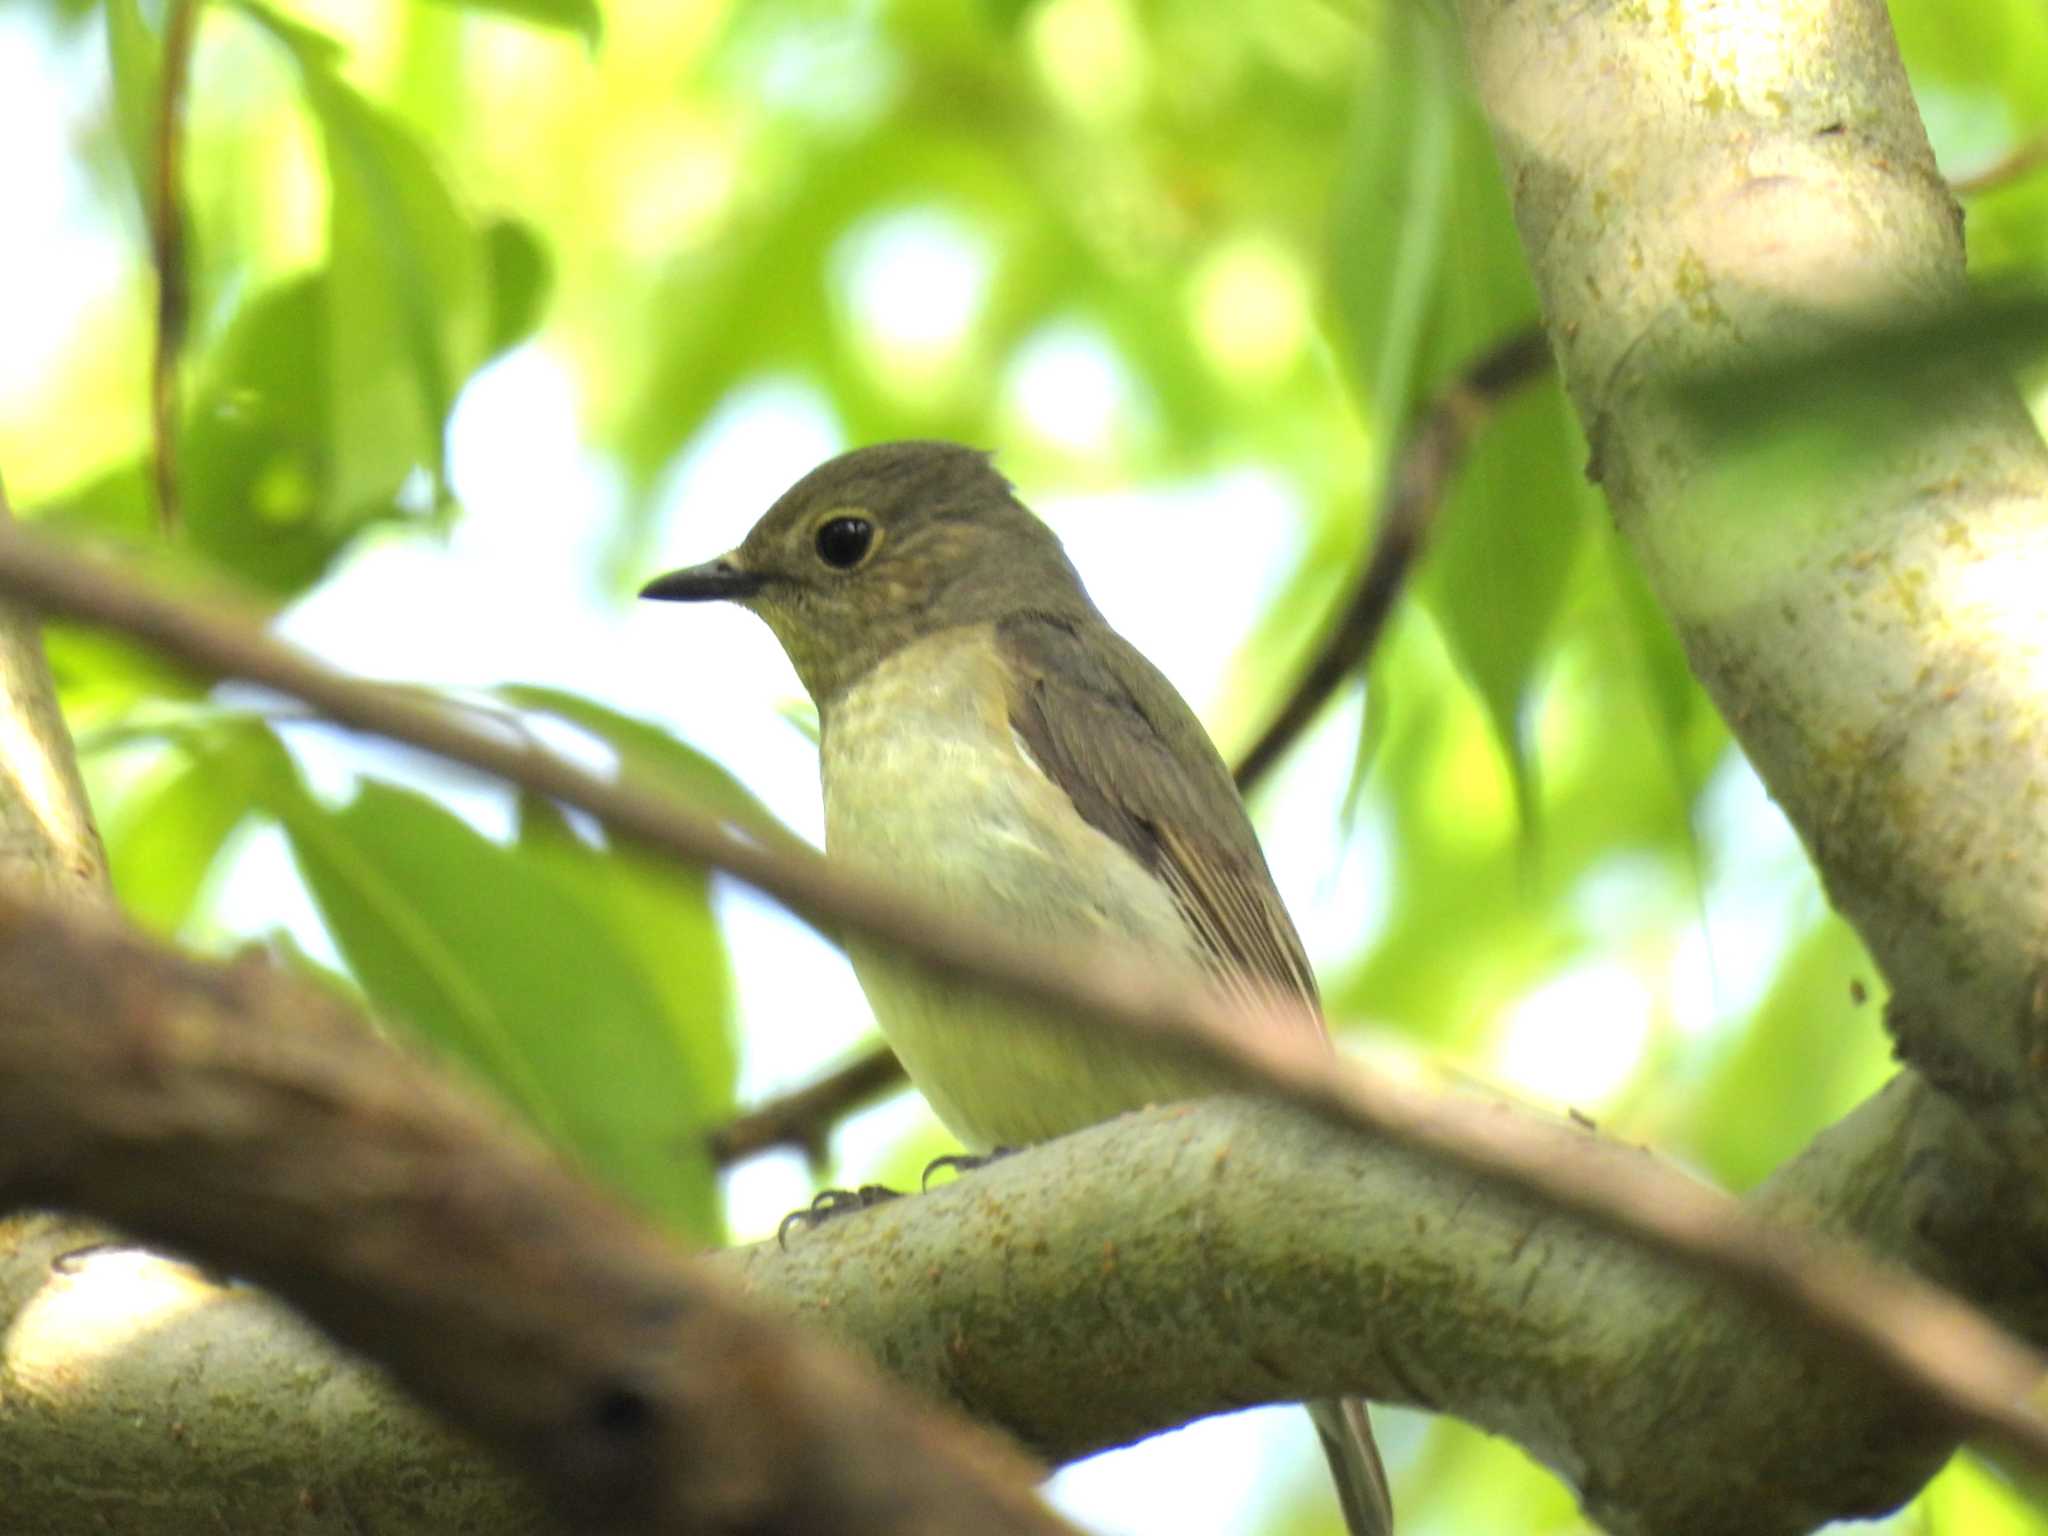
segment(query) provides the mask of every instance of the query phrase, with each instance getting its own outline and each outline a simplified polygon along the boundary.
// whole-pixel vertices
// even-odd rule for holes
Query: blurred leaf
[[[1959,302],[1928,312],[1872,316],[1863,325],[1846,318],[1816,319],[1804,336],[1788,338],[1777,350],[1735,368],[1702,373],[1680,383],[1679,394],[1704,427],[1729,439],[1775,438],[1790,425],[1828,438],[1831,452],[1852,459],[1872,443],[1911,430],[1932,417],[1953,393],[1957,379],[2016,368],[2048,357],[2048,290],[2009,285],[1977,288]]]
[[[254,811],[258,786],[290,773],[281,747],[268,727],[246,722],[227,729],[216,727],[187,734],[146,789],[123,797],[105,824],[110,874],[122,909],[132,920],[162,935],[176,935],[191,918],[204,884],[234,832]]]
[[[73,537],[111,539],[123,543],[139,542],[154,535],[155,516],[146,469],[140,459],[133,459],[96,475],[56,497],[38,502],[24,511],[25,520]]]
[[[489,277],[490,311],[485,344],[486,354],[495,356],[526,338],[535,328],[546,305],[553,277],[547,251],[527,225],[512,219],[498,219],[489,224],[484,233],[484,252]]]
[[[230,4],[287,47],[301,70],[333,70],[344,60],[345,50],[337,39],[278,10],[260,0],[229,0]]]
[[[422,145],[397,119],[375,107],[340,76],[333,41],[253,0],[235,0],[238,6],[286,46],[298,64],[306,100],[320,128],[329,182],[325,355],[337,504],[348,508],[390,494],[380,462],[397,453],[429,473],[437,499],[447,494],[444,428],[460,380],[486,357],[492,298],[485,290],[484,249]]]
[[[437,0],[448,7],[500,15],[538,26],[576,32],[593,50],[600,45],[603,35],[603,16],[595,0]]]
[[[1964,1448],[1923,1491],[1918,1507],[1926,1516],[1925,1536],[2037,1536],[2048,1527],[2048,1479],[2022,1456],[1991,1447]],[[2043,1405],[2038,1388],[2030,1400],[2037,1413]]]
[[[982,10],[996,28],[1006,34],[1015,34],[1020,28],[1039,0],[981,0]]]
[[[1374,44],[1374,66],[1355,94],[1355,115],[1338,168],[1328,282],[1339,320],[1333,337],[1353,382],[1374,413],[1380,436],[1380,474],[1392,449],[1392,427],[1410,412],[1422,384],[1429,329],[1443,277],[1443,250],[1460,164],[1460,128],[1454,42],[1439,19],[1422,6],[1396,5],[1382,13],[1385,35]]]
[[[2048,55],[2048,12],[2035,0],[1975,0],[1967,6],[1956,6],[1948,0],[1892,0],[1890,17],[1900,51],[1916,78],[1930,77],[1972,93],[1995,91],[2010,110],[2009,121],[2039,125],[2048,120],[2048,74],[2040,65]]]
[[[106,36],[115,114],[121,145],[139,207],[147,219],[154,199],[153,164],[161,70],[161,41],[142,16],[139,0],[106,0]]]
[[[1418,592],[1444,629],[1453,654],[1485,705],[1495,735],[1511,764],[1525,833],[1532,831],[1534,765],[1522,732],[1522,713],[1548,634],[1562,603],[1594,500],[1582,474],[1584,453],[1571,410],[1558,383],[1547,380],[1511,404],[1482,431],[1444,507],[1418,582]]]
[[[810,845],[779,821],[746,787],[718,762],[680,741],[656,724],[606,707],[580,695],[540,685],[510,684],[494,690],[517,707],[553,715],[583,729],[618,752],[623,768],[648,786],[669,790],[693,810],[725,820],[770,847],[811,851]]]
[[[1331,284],[1337,300],[1339,350],[1376,415],[1379,439],[1375,480],[1382,482],[1403,440],[1442,387],[1486,348],[1530,322],[1538,310],[1485,123],[1458,72],[1456,43],[1437,16],[1424,7],[1396,6],[1385,13],[1373,69],[1358,91],[1359,113],[1339,176]],[[1481,696],[1510,769],[1526,829],[1536,801],[1519,719],[1544,639],[1565,592],[1590,497],[1583,486],[1584,451],[1561,391],[1550,385],[1513,404],[1484,428],[1445,498],[1416,589],[1438,619],[1464,675]]]
[[[445,492],[444,425],[466,364],[482,356],[481,336],[464,346],[465,320],[480,310],[479,252],[471,233],[417,141],[332,75],[313,69],[305,74],[308,99],[323,128],[330,182],[328,336],[335,391],[331,403],[340,470],[338,499],[345,505],[383,490],[374,477],[355,475],[351,450],[359,444],[403,443]]]
[[[1823,915],[1790,949],[1765,997],[1732,1050],[1688,1105],[1684,1141],[1723,1185],[1739,1192],[1749,1189],[1808,1142],[1816,1130],[1840,1116],[1883,1085],[1895,1070],[1881,1023],[1885,993],[1879,973],[1852,929],[1832,913]]]
[[[628,941],[585,902],[581,878],[572,887],[558,876],[561,854],[500,847],[420,795],[372,780],[339,812],[324,808],[301,790],[276,796],[275,808],[309,888],[350,967],[380,1012],[407,1023],[478,1072],[580,1161],[647,1211],[703,1235],[715,1205],[707,1174],[688,1154],[705,1109],[728,1101],[731,1081],[706,1082],[692,1074],[706,1059],[701,1039],[686,1053],[679,1027],[643,966],[646,935]],[[703,982],[715,997],[726,986],[722,967]]]
[[[348,504],[337,468],[341,453],[332,431],[326,284],[313,274],[259,294],[245,306],[208,360],[202,384],[193,394],[181,451],[189,541],[243,581],[278,598],[297,594],[317,581],[360,528],[397,515],[393,499],[408,467],[402,448],[392,443],[362,444],[348,478],[365,491],[374,482],[382,493]]]
[[[732,1115],[739,1062],[731,971],[722,934],[711,909],[708,876],[665,858],[615,844],[599,849],[576,836],[550,801],[522,800],[519,851],[573,893],[605,926],[660,1003],[682,1070],[614,1097],[610,1113],[643,1122],[652,1145],[673,1162],[693,1199],[684,1221],[690,1231],[708,1240],[719,1235],[721,1214],[715,1169],[704,1134]]]

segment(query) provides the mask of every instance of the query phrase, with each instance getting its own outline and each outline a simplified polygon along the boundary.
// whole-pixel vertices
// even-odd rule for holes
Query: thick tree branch
[[[2048,450],[2004,375],[1943,367],[1888,379],[1904,406],[1785,500],[1759,506],[1756,481],[1730,483],[1726,448],[1675,402],[1682,381],[1883,320],[1936,311],[1965,292],[1960,216],[1931,156],[1881,0],[1794,7],[1757,0],[1666,15],[1614,0],[1460,0],[1475,83],[1490,118],[1560,362],[1613,509],[1710,693],[1810,850],[1834,905],[1857,927],[1894,990],[1888,1022],[1903,1057],[1973,1110],[2021,1169],[2048,1166],[2048,842],[2041,746],[2048,729]],[[2015,1218],[2048,1233],[2048,1185],[2035,1178]]]
[[[1043,1532],[1066,1530],[1031,1497],[1026,1466],[974,1432],[919,1410],[831,1350],[761,1318],[495,1116],[376,1039],[342,1006],[266,965],[200,966],[99,921],[66,920],[0,897],[0,1204],[73,1207],[268,1286],[339,1340],[382,1361],[409,1390],[473,1432],[531,1478],[575,1530],[629,1532]]]
[[[1014,1157],[935,1193],[711,1260],[761,1305],[823,1327],[923,1391],[1008,1427],[1059,1460],[1233,1406],[1351,1389],[1456,1413],[1515,1438],[1570,1477],[1611,1530],[1675,1536],[1770,1536],[1897,1503],[1948,1454],[1955,1424],[1799,1320],[1489,1182],[1244,1099],[1149,1111]],[[806,1351],[772,1338],[552,1164],[326,1000],[259,966],[199,967],[103,927],[66,926],[0,902],[0,1117],[20,1139],[0,1149],[0,1195],[62,1200],[267,1284],[586,1509],[623,1487],[650,1504],[643,1455],[687,1483],[684,1523],[759,1520],[751,1529],[826,1529],[847,1457],[919,1504],[930,1488],[894,1469],[930,1452],[881,1406],[814,1382]],[[395,1474],[429,1491],[443,1528],[554,1530],[506,1479],[304,1337],[255,1292],[191,1275],[176,1306],[118,1308],[123,1345],[74,1331],[95,1309],[71,1293],[119,1255],[52,1262],[78,1236],[43,1227],[17,1243],[0,1442],[12,1517],[39,1531],[263,1528],[277,1488],[249,1472],[291,1455],[311,1501],[352,1520]],[[1781,1174],[1753,1202],[1765,1221],[1850,1226],[1894,1256],[1926,1262],[1909,1187],[1915,1101],[1939,1099],[1906,1076]],[[1644,1154],[1502,1103],[1475,1107],[1582,1172],[1641,1164]],[[621,1391],[646,1400],[647,1434],[622,1447],[589,1410]],[[204,1373],[167,1397],[155,1353]],[[828,1468],[787,1460],[799,1436]],[[847,1440],[846,1410],[880,1441]],[[248,1338],[276,1340],[276,1351],[245,1358]]]
[[[0,586],[55,612],[116,627],[193,666],[285,692],[346,725],[417,745],[586,810],[619,835],[737,875],[820,923],[894,945],[951,975],[966,976],[1060,1013],[1147,1035],[1226,1080],[1246,1084],[1322,1117],[1529,1193],[1552,1207],[1733,1283],[1771,1308],[1798,1319],[1971,1434],[1988,1436],[2048,1463],[2048,1427],[2018,1404],[2042,1372],[2038,1357],[1949,1296],[1909,1277],[1880,1272],[1836,1249],[1788,1242],[1741,1219],[1724,1200],[1651,1164],[1560,1156],[1560,1142],[1545,1130],[1343,1070],[1297,1031],[1261,1028],[1259,1018],[1111,951],[1060,954],[1022,943],[825,865],[821,859],[768,848],[628,784],[615,785],[405,691],[355,683],[212,606],[186,606],[14,532],[0,538]]]
[[[1955,1428],[1784,1315],[1525,1197],[1410,1152],[1341,1135],[1268,1105],[1221,1100],[1136,1115],[997,1163],[924,1200],[896,1202],[791,1239],[720,1257],[744,1270],[751,1294],[810,1317],[928,1391],[1006,1426],[1055,1461],[1094,1451],[1226,1405],[1353,1390],[1456,1414],[1514,1439],[1567,1477],[1608,1530],[1651,1536],[1773,1536],[1894,1508],[1947,1458]],[[1857,1131],[1827,1137],[1752,1202],[1767,1219],[1808,1221],[1845,1190],[1904,1189],[1902,1129],[1922,1088],[1905,1077],[1869,1106]],[[1520,1123],[1571,1167],[1636,1166],[1645,1155],[1501,1103],[1480,1112]],[[1921,1257],[1902,1202],[1885,1195],[1855,1213],[1865,1232],[1892,1251]]]

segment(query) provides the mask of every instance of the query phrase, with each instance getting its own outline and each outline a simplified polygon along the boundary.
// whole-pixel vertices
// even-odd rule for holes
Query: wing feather
[[[999,620],[995,633],[1004,658],[1010,725],[1035,762],[1063,790],[1084,820],[1120,844],[1166,885],[1218,980],[1246,1000],[1267,1005],[1291,998],[1319,1021],[1315,978],[1227,768],[1190,708],[1144,657],[1103,623],[1029,612]]]

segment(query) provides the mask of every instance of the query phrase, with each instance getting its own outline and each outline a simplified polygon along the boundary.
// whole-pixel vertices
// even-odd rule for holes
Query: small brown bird
[[[645,598],[737,601],[769,624],[819,709],[828,854],[884,879],[1033,939],[1123,941],[1190,968],[1318,1035],[1323,1029],[1313,974],[1226,765],[1175,688],[1099,616],[1055,536],[1018,499],[984,454],[945,442],[900,442],[861,449],[819,466],[783,495],[732,553],[650,582]],[[1144,1105],[1207,1095],[1220,1086],[1176,1060],[1117,1035],[1046,1020],[1021,1023],[1014,1004],[938,980],[878,949],[854,942],[848,950],[881,1029],[941,1120],[973,1150],[1021,1146],[1091,1125]],[[1352,1536],[1386,1536],[1392,1525],[1387,1487],[1362,1400],[1311,1402]]]

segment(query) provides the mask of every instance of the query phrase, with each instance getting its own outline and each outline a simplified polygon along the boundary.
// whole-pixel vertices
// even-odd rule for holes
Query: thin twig
[[[179,525],[176,446],[180,420],[178,369],[189,322],[190,298],[182,183],[182,157],[186,95],[201,0],[170,0],[165,22],[149,215],[152,259],[157,279],[154,350],[151,377],[151,410],[154,478],[160,526],[168,534]]]
[[[714,1164],[723,1168],[777,1147],[792,1146],[802,1150],[814,1171],[826,1163],[830,1130],[846,1115],[903,1084],[904,1073],[895,1055],[885,1047],[864,1054],[796,1090],[767,1100],[711,1132],[707,1139]]]
[[[1541,327],[1531,327],[1499,342],[1460,371],[1416,422],[1395,463],[1371,549],[1354,590],[1323,643],[1267,728],[1243,757],[1234,772],[1240,790],[1249,793],[1303,733],[1344,682],[1367,662],[1426,544],[1441,505],[1475,435],[1504,401],[1544,373],[1551,355]]]
[[[1817,1332],[1957,1424],[1958,1432],[2004,1444],[2033,1464],[2048,1468],[2048,1424],[2022,1404],[2047,1367],[2036,1353],[1956,1297],[1916,1277],[1879,1268],[1843,1244],[1754,1222],[1730,1199],[1646,1160],[1561,1157],[1555,1136],[1514,1118],[1372,1077],[1330,1056],[1320,1040],[1118,949],[1036,945],[829,865],[817,855],[761,846],[712,819],[628,781],[613,783],[405,691],[359,682],[270,637],[223,602],[183,603],[35,537],[0,531],[0,589],[53,614],[122,632],[206,674],[254,683],[303,701],[343,726],[414,746],[588,812],[618,836],[734,875],[809,919],[914,956],[944,974],[1029,1003],[1053,1016],[1087,1018],[1329,1121],[1373,1135],[1530,1195],[1557,1209],[1719,1278]]]
[[[2042,133],[2022,142],[2001,159],[1969,176],[1953,179],[1950,184],[1951,191],[1959,198],[1972,197],[2002,188],[2048,167],[2048,133]]]

